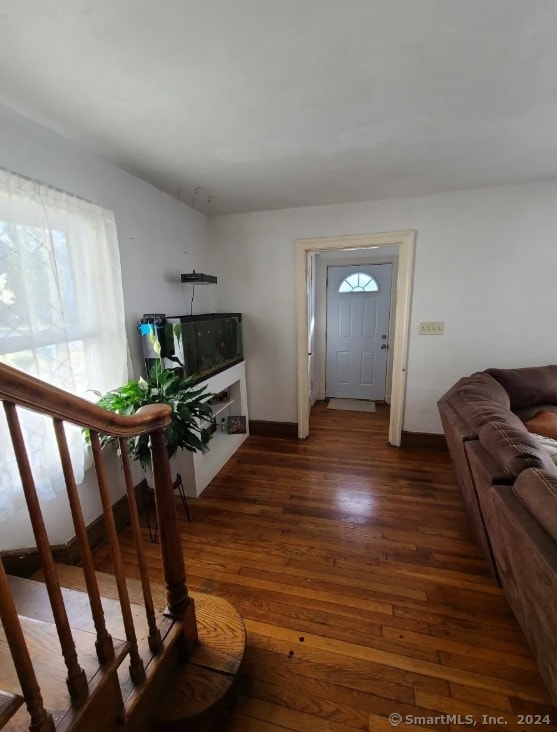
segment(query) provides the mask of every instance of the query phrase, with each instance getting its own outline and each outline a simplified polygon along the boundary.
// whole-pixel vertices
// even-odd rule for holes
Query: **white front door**
[[[392,269],[392,264],[329,266],[327,281],[327,339],[326,362],[326,397],[332,397],[377,400],[385,399]]]

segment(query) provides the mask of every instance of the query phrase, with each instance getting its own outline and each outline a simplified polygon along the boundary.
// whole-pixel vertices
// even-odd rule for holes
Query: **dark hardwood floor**
[[[248,636],[242,695],[226,728],[227,732],[347,732],[351,730],[393,730],[388,718],[392,713],[428,718],[413,724],[401,723],[397,729],[460,729],[470,714],[482,729],[557,729],[555,714],[522,634],[468,530],[447,453],[387,447],[388,407],[379,404],[376,414],[331,411],[321,401],[312,410],[310,439],[303,441],[251,437],[198,499],[190,499],[191,525],[179,510],[189,587],[227,597],[245,618]],[[120,533],[128,575],[137,576],[129,528]],[[150,544],[145,531],[152,579],[160,579],[158,545]],[[519,716],[551,714],[554,724],[533,725]],[[111,571],[106,548],[96,552],[97,568]],[[485,715],[501,719],[487,725]],[[463,715],[437,721],[440,715]]]

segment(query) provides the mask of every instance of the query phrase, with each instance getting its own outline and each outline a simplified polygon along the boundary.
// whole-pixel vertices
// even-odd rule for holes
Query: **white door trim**
[[[416,231],[405,231],[306,239],[298,239],[295,243],[296,273],[297,381],[298,423],[298,438],[303,439],[309,435],[309,409],[308,330],[307,258],[311,253],[339,249],[359,249],[397,245],[399,253],[399,262],[396,286],[397,292],[397,303],[393,352],[393,366],[389,437],[389,444],[400,447],[405,397],[411,298],[414,264],[414,256]]]

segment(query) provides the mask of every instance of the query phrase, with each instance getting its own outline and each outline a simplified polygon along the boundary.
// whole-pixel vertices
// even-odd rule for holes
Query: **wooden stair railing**
[[[0,558],[0,616],[20,684],[31,720],[30,729],[40,732],[49,732],[55,728],[52,716],[45,710],[39,686],[25,640],[3,564]]]
[[[18,417],[18,406],[52,418],[73,522],[80,551],[85,583],[96,634],[95,646],[99,662],[104,664],[114,657],[113,641],[107,630],[100,594],[63,424],[67,422],[89,429],[94,463],[130,660],[130,677],[136,687],[145,681],[144,662],[140,656],[113,514],[99,435],[109,435],[119,439],[123,471],[149,635],[148,644],[153,654],[160,650],[162,643],[157,623],[143,546],[126,438],[149,433],[163,570],[167,599],[166,615],[183,623],[185,647],[190,652],[198,639],[194,604],[188,593],[164,429],[170,422],[171,408],[165,405],[149,405],[129,417],[115,414],[3,364],[0,364],[0,399],[3,403],[12,443],[41,563],[54,620],[67,670],[67,686],[74,707],[78,708],[86,702],[89,690],[86,675],[79,663],[38,498],[34,479]],[[0,572],[1,618],[31,720],[31,729],[42,730],[52,729],[52,720],[44,709],[36,679],[2,565]]]

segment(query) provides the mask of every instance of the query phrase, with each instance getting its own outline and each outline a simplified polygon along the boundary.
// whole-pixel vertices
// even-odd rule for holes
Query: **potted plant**
[[[168,404],[172,409],[171,422],[166,430],[169,457],[173,456],[180,448],[193,452],[204,451],[211,436],[210,430],[203,428],[202,423],[212,423],[213,413],[208,401],[213,395],[207,392],[205,387],[200,388],[193,385],[190,379],[183,376],[182,368],[164,369],[161,359],[154,363],[146,379],[133,380],[124,385],[101,396],[96,404],[110,411],[123,415],[131,415],[144,406],[151,404]],[[131,458],[139,461],[145,471],[150,464],[149,436],[145,434],[130,438],[128,442],[128,450]],[[103,436],[100,441],[103,446],[118,441],[111,436]]]

